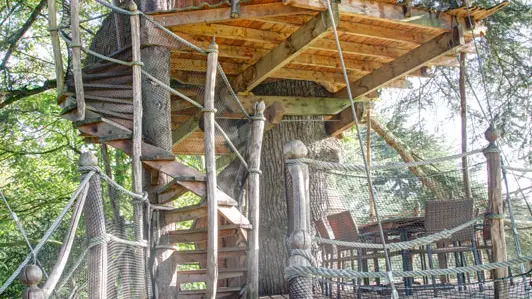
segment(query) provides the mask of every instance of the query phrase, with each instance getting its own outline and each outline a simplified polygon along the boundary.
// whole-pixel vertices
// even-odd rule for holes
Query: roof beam
[[[223,7],[213,9],[180,11],[164,13],[152,15],[153,20],[165,26],[171,26],[191,24],[210,23],[222,22],[226,21],[235,20],[235,18],[231,16],[231,7]],[[305,14],[314,12],[308,9],[285,5],[280,2],[276,3],[254,4],[240,6],[240,12],[239,19],[243,19],[281,16]]]
[[[345,42],[341,41],[340,44],[341,44],[342,52],[352,54],[369,56],[381,58],[388,58],[393,59],[398,57],[407,53],[408,51],[403,49],[380,46],[369,45],[360,43]],[[321,39],[312,44],[309,48],[316,50],[324,50],[337,52],[336,44],[334,40],[325,39]]]
[[[462,32],[460,27],[456,27],[450,32],[444,33],[425,43],[417,48],[389,63],[382,66],[371,73],[349,84],[353,98],[363,96],[397,79],[405,76],[409,73],[421,67],[432,60],[442,56],[456,48],[461,46],[464,42]],[[354,123],[352,114],[350,119],[347,122],[345,117],[340,122],[326,123],[326,129],[328,134],[336,136],[343,130]],[[345,88],[334,94],[338,97],[347,97],[347,90]]]
[[[218,24],[197,24],[193,25],[184,25],[171,27],[171,30],[175,32],[179,32],[179,35],[183,34],[196,35],[210,37],[214,36],[226,39],[236,39],[259,43],[266,43],[270,42],[279,43],[285,40],[290,34],[288,33],[278,33],[270,31],[241,27]]]
[[[232,81],[234,91],[249,91],[286,65],[306,49],[315,41],[319,39],[329,31],[331,27],[327,13],[323,12],[314,17],[308,22],[303,25],[285,40],[283,41],[255,63],[255,64],[249,67]]]

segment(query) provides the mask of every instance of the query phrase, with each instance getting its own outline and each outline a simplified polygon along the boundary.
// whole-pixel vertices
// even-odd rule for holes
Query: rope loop
[[[215,108],[209,108],[205,107],[201,109],[201,112],[209,112],[216,113],[217,111],[217,109]]]
[[[81,43],[77,43],[71,42],[70,45],[71,48],[81,48],[82,46],[82,44]]]
[[[131,61],[130,64],[132,66],[144,66],[144,63],[141,61]]]
[[[54,31],[56,32],[59,31],[60,28],[56,26],[55,27],[53,26],[50,27],[49,28],[48,26],[47,31],[51,32],[55,32]]]
[[[255,116],[250,116],[250,119],[254,121],[265,121],[267,120],[266,117],[257,115],[253,115]]]
[[[313,255],[308,251],[310,250],[298,249],[292,249],[290,255],[291,256],[300,256],[306,259],[311,265],[311,266],[315,267],[317,266],[317,262]]]
[[[489,213],[485,213],[484,216],[487,219],[493,219],[502,220],[506,218],[504,214]]]
[[[258,168],[249,168],[248,171],[250,173],[255,173],[259,175],[262,175],[262,171]]]

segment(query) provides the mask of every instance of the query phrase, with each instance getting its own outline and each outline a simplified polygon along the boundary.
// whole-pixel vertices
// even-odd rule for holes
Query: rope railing
[[[404,250],[433,243],[450,237],[454,234],[474,224],[486,216],[482,215],[475,218],[467,222],[450,229],[443,230],[437,233],[422,237],[413,240],[394,243],[387,243],[386,248],[391,251],[397,251]],[[316,237],[313,239],[320,244],[327,244],[351,248],[370,249],[383,249],[383,244],[372,243],[352,242]],[[488,216],[492,218],[492,214]]]
[[[299,277],[316,277],[341,278],[351,280],[361,278],[388,278],[390,272],[360,272],[347,269],[336,269],[308,266],[290,266],[285,269],[285,279],[290,280]],[[394,270],[392,274],[394,278],[398,278],[430,276],[451,275],[481,271],[486,271],[513,266],[532,261],[532,256],[525,256],[517,259],[500,262],[468,266],[452,268],[447,268],[427,270],[409,271],[398,271]]]
[[[451,160],[455,160],[463,157],[477,154],[482,152],[483,148],[467,152],[448,156],[441,157],[420,161],[404,163],[392,163],[380,165],[374,165],[368,168],[373,171],[403,168],[415,167],[439,163]],[[286,160],[288,164],[293,163],[303,163],[324,170],[337,170],[349,172],[364,172],[365,169],[364,165],[352,164],[346,164],[331,162],[316,160],[308,158],[301,158],[297,159]]]

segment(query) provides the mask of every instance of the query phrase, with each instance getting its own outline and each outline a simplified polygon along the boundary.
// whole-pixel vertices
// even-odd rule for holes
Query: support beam
[[[407,50],[382,46],[377,46],[360,43],[345,42],[341,41],[340,43],[343,53],[347,54],[364,55],[380,58],[388,59],[390,61],[409,52]],[[326,39],[322,39],[313,44],[308,48],[315,50],[326,50],[330,51],[337,52],[336,44],[334,40]]]
[[[283,107],[284,115],[334,115],[340,112],[348,106],[350,102],[348,98],[334,98],[312,97],[301,97],[279,96],[266,96],[244,95],[239,95],[239,99],[248,113],[253,113],[253,103],[263,101],[267,107],[265,114],[266,116],[270,107],[275,104],[279,104]]]
[[[203,10],[192,10],[157,14],[152,16],[153,20],[165,26],[172,26],[189,24],[212,23],[234,20],[231,16],[231,7],[221,7],[223,8],[218,8]],[[307,9],[284,5],[283,3],[279,2],[275,3],[241,5],[239,19],[270,17],[293,15],[306,14],[314,12]]]
[[[173,146],[175,146],[187,138],[195,131],[199,128],[199,123],[200,115],[196,114],[183,123],[176,129],[172,131],[172,142]]]
[[[461,27],[456,27],[450,32],[444,33],[402,56],[354,82],[350,83],[351,91],[353,98],[363,96],[399,78],[406,76],[408,73],[421,67],[432,60],[442,56],[460,46],[464,44]],[[346,127],[346,124],[339,124],[335,122],[326,123],[326,129],[329,134],[338,134],[339,130]],[[335,96],[344,98],[347,97],[347,91],[346,88],[336,93]],[[353,125],[353,119],[351,115],[351,120],[347,125]]]
[[[391,41],[398,41],[410,45],[414,47],[427,41],[434,37],[434,33],[430,35],[416,32],[405,32],[404,29],[395,29],[371,25],[362,24],[358,23],[342,22],[342,24],[338,26],[338,30],[343,32],[344,34],[364,37],[368,37],[374,39],[378,38],[379,39]]]
[[[172,31],[177,32],[179,36],[183,33],[208,37],[213,36],[226,39],[235,39],[258,43],[267,43],[271,42],[280,43],[284,41],[291,33],[278,33],[270,31],[241,27],[218,24],[196,24],[194,25],[186,25],[171,27]]]
[[[329,21],[323,22],[328,19],[327,13],[320,13],[302,26],[289,37],[281,42],[280,44],[259,60],[256,64],[249,67],[241,74],[232,81],[234,91],[249,91],[251,90],[291,61],[306,49],[311,44],[325,35],[329,31],[330,27]]]

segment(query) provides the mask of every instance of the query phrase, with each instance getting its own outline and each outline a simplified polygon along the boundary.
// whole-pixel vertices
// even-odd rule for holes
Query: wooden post
[[[142,120],[143,116],[142,95],[141,51],[140,40],[140,26],[139,15],[135,14],[130,16],[132,52],[132,80],[133,124],[132,147],[132,192],[139,194],[143,192],[143,184],[142,163],[140,159],[142,154]],[[138,250],[135,257],[138,264],[133,266],[134,270],[133,276],[138,277],[146,277],[145,281],[136,281],[133,285],[134,289],[138,292],[137,296],[142,296],[141,294],[147,290],[148,281],[149,277],[145,275],[147,250],[143,252]],[[144,213],[143,208],[144,206],[142,202],[136,201],[134,205],[135,237],[136,241],[144,241]],[[131,1],[128,9],[132,12],[136,12],[138,8],[134,1]]]
[[[84,92],[82,75],[81,58],[81,49],[80,30],[79,21],[80,23],[79,14],[79,0],[71,0],[71,33],[72,39],[71,43],[72,53],[72,71],[74,79],[76,99],[77,105],[77,114],[78,120],[85,120],[85,109]]]
[[[366,105],[366,111],[367,115],[366,124],[366,155],[367,165],[369,169],[371,166],[371,114],[372,104],[368,102]],[[368,190],[369,198],[369,217],[371,222],[375,221],[375,210],[374,201],[371,190]]]
[[[216,195],[217,184],[216,173],[215,140],[215,114],[214,101],[216,81],[216,76],[218,56],[218,47],[213,37],[213,40],[208,48],[207,67],[207,73],[204,100],[204,138],[205,160],[207,183],[208,219],[208,244],[207,267],[207,286],[206,298],[212,299],[216,298],[218,274],[218,205]]]
[[[96,242],[89,248],[88,257],[88,299],[99,299],[106,298],[107,282],[107,250],[105,220],[103,208],[103,199],[101,193],[100,176],[94,175],[90,178],[86,202],[83,211],[86,228],[86,235],[90,242]],[[79,162],[79,166],[98,166],[97,159],[91,152],[86,152],[81,154]],[[82,173],[81,180],[83,180],[88,171]]]
[[[248,188],[248,197],[249,219],[253,229],[248,236],[249,244],[249,248],[247,260],[248,274],[247,280],[248,292],[248,298],[253,299],[258,298],[259,262],[259,227],[260,223],[259,218],[260,182],[260,165],[262,144],[265,121],[264,113],[265,105],[263,101],[254,105],[254,109],[255,113],[251,127],[251,134],[249,146],[249,156],[248,163],[249,167]]]
[[[307,251],[310,255],[311,242],[310,227],[310,211],[309,176],[308,165],[301,163],[286,163],[285,177],[288,215],[288,231],[289,237],[288,242],[290,250],[299,249]],[[298,277],[289,281],[289,294],[290,298],[299,299],[312,299],[312,279],[307,277]],[[307,156],[308,151],[305,145],[300,140],[294,140],[285,144],[284,149],[284,156],[286,160],[293,159],[303,158]],[[290,255],[289,262],[289,266],[309,266],[310,264],[306,258],[298,255]]]
[[[460,52],[460,66],[459,87],[460,93],[461,127],[461,137],[462,153],[467,152],[467,108],[465,80],[465,61],[466,55],[464,52]],[[468,156],[462,157],[463,179],[464,187],[465,199],[471,199],[471,192],[469,175],[468,162]]]
[[[64,90],[64,72],[60,44],[60,40],[58,34],[58,30],[56,12],[56,0],[48,0],[48,19],[49,27],[48,29],[50,33],[52,44],[55,65],[56,79],[56,84],[57,94],[60,95]]]
[[[507,260],[507,253],[505,241],[504,220],[504,214],[501,190],[501,178],[500,151],[495,142],[498,136],[494,128],[490,126],[485,133],[485,138],[489,141],[489,145],[484,151],[487,160],[488,182],[488,193],[489,215],[489,222],[492,246],[492,262],[502,262]],[[501,299],[508,298],[508,284],[505,278],[509,275],[506,267],[493,270],[493,277],[495,280],[495,298]]]
[[[20,273],[19,278],[26,287],[22,294],[22,299],[43,299],[45,298],[43,290],[38,287],[38,283],[41,281],[43,273],[41,269],[36,265],[30,265],[25,266]]]

